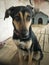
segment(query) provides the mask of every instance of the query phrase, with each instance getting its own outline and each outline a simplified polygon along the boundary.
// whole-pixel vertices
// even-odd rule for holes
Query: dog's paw
[[[40,53],[42,52],[37,51],[39,52],[34,52],[33,57],[34,60],[42,60],[43,56],[44,55]]]

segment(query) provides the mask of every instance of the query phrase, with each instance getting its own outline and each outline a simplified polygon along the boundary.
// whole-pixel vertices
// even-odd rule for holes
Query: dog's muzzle
[[[21,32],[17,31],[19,30],[14,30],[14,31],[16,34],[18,36],[22,39],[27,39],[29,36],[29,32],[26,30],[21,30]]]
[[[22,29],[21,32],[21,38],[23,38],[24,39],[29,37],[29,33],[26,29]]]

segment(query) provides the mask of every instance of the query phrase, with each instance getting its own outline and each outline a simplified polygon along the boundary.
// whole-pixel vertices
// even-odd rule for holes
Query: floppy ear
[[[32,6],[28,5],[26,6],[32,10],[34,8]]]
[[[12,17],[13,16],[13,12],[15,8],[16,7],[10,7],[10,8],[6,10],[4,19],[4,21],[6,17],[7,19],[10,15]]]
[[[26,6],[31,10],[32,14],[33,17],[35,13],[34,7],[33,7],[29,5]]]

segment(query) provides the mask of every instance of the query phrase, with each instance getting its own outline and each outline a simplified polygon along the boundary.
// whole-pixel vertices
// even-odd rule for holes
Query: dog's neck
[[[31,34],[32,30],[30,26],[29,33],[29,34],[28,38],[24,39],[21,39],[18,33],[14,30],[13,39],[18,40],[19,39],[21,41],[25,41],[23,42],[30,40],[32,35]]]
[[[30,29],[29,29],[29,37],[27,39],[21,39],[20,36],[15,31],[13,35],[13,39],[16,45],[17,45],[17,43],[19,43],[22,44],[24,46],[25,45],[25,46],[28,46],[24,48],[21,47],[19,47],[22,50],[26,52],[28,52],[28,49],[31,50],[32,47],[32,30],[30,26]],[[29,41],[29,44],[28,44]],[[19,41],[20,41],[20,42]],[[23,44],[22,44],[23,43]],[[26,43],[26,44],[25,44]],[[19,44],[18,44],[19,45]],[[24,45],[23,44],[24,44]],[[21,46],[21,45],[20,46]]]

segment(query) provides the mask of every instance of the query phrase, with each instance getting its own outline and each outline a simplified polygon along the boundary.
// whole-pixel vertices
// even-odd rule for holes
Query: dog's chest
[[[25,56],[27,56],[29,53],[19,48],[21,45],[21,48],[26,49],[30,51],[31,50],[29,50],[32,44],[32,40],[26,41],[26,42],[18,40],[14,40],[15,43],[20,54],[20,55]]]
[[[15,43],[18,48],[20,44],[20,46],[24,49],[28,49],[26,50],[30,49],[30,48],[32,44],[32,40],[26,41],[26,42],[18,40],[14,40]]]

